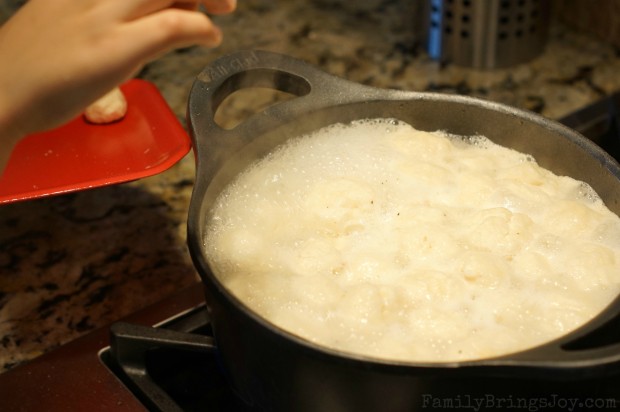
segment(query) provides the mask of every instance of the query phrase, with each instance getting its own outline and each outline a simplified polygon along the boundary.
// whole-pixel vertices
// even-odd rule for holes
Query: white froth
[[[257,312],[283,328],[319,344],[373,357],[414,361],[447,361],[483,358],[514,352],[544,343],[579,327],[601,311],[620,292],[620,219],[607,209],[588,184],[556,175],[538,166],[531,156],[501,147],[481,136],[465,139],[439,132],[427,133],[390,119],[374,119],[346,125],[333,125],[314,134],[293,140],[245,172],[220,196],[209,217],[206,245],[211,267],[231,290]]]

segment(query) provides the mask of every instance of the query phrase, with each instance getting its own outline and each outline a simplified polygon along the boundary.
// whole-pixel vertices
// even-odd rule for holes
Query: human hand
[[[209,14],[222,14],[232,12],[236,6],[235,0],[29,0],[0,30],[0,153],[27,134],[59,126],[80,113],[86,106],[111,89],[129,78],[150,60],[172,49],[197,44],[213,47],[221,43],[222,33],[205,14],[195,11],[202,3]],[[0,154],[0,170],[3,158]]]

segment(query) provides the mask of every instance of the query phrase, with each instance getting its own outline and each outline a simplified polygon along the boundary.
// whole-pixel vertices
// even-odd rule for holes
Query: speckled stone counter
[[[134,182],[50,198],[0,206],[0,372],[24,362],[175,292],[198,281],[185,244],[186,216],[194,178],[193,156],[189,155],[161,175]],[[307,61],[333,74],[358,82],[378,87],[466,94],[533,110],[551,118],[558,118],[620,89],[620,58],[617,50],[587,36],[553,25],[546,53],[533,61],[510,69],[491,71],[478,71],[435,63],[417,46],[414,31],[412,2],[405,0],[380,0],[361,2],[346,2],[334,0],[239,0],[239,10],[233,15],[217,17],[216,21],[225,31],[225,41],[219,49],[190,48],[168,54],[144,68],[140,75],[157,86],[180,120],[184,122],[187,97],[194,78],[205,65],[222,55],[241,49],[264,49],[288,54]],[[256,93],[237,98],[221,115],[224,121],[231,121],[278,98],[275,93]]]

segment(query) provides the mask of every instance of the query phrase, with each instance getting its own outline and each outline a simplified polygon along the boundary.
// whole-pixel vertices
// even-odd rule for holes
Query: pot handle
[[[213,145],[224,145],[223,149],[227,153],[240,147],[254,137],[314,110],[357,100],[367,100],[390,95],[384,90],[363,85],[334,76],[320,70],[307,63],[289,56],[260,50],[241,51],[218,59],[209,65],[197,76],[189,96],[187,115],[188,126],[198,159],[208,150],[213,151]],[[287,101],[275,104],[262,111],[251,116],[231,130],[224,129],[217,125],[214,119],[215,113],[224,99],[236,91],[251,87],[265,87],[292,94],[298,97]],[[213,152],[208,160],[213,161]]]
[[[533,349],[483,362],[492,366],[507,366],[511,369],[521,369],[524,375],[534,377],[544,377],[547,373],[549,377],[556,377],[558,371],[562,371],[564,376],[572,376],[576,378],[602,376],[620,371],[620,342],[609,342],[609,337],[620,324],[620,319],[618,311],[619,300],[607,311],[601,314],[599,319],[595,320],[588,326],[584,326],[568,335]]]

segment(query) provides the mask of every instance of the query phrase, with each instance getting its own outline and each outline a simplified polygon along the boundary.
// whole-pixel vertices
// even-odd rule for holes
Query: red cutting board
[[[81,116],[58,128],[46,132],[25,136],[14,148],[4,171],[0,176],[0,204],[71,192],[130,181],[157,174],[169,168],[185,156],[191,148],[191,139],[153,83],[138,79],[133,79],[120,86],[128,102],[126,117],[116,123],[97,125],[89,123]]]

